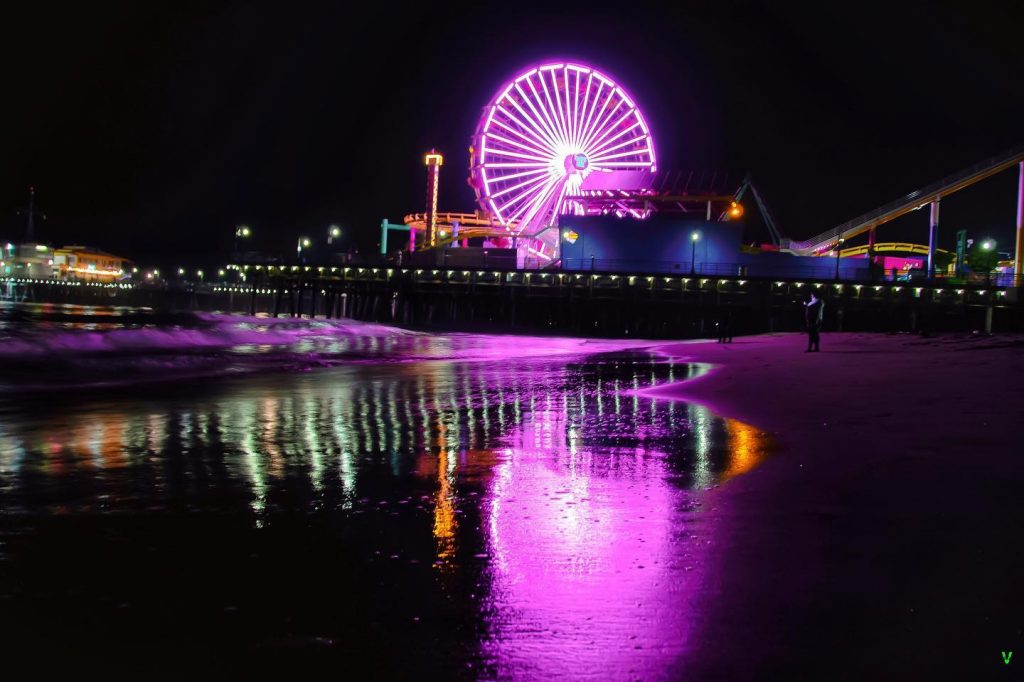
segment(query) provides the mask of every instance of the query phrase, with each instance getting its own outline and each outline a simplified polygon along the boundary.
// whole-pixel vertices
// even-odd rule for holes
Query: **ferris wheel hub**
[[[565,168],[568,173],[581,173],[589,168],[589,160],[586,154],[582,153],[575,153],[567,156],[565,160]]]

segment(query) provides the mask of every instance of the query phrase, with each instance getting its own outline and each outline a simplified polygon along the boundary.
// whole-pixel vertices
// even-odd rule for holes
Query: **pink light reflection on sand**
[[[491,596],[485,607],[490,633],[483,645],[484,658],[495,668],[498,679],[542,679],[567,678],[619,679],[663,673],[684,651],[691,623],[690,598],[702,581],[700,552],[689,538],[691,522],[687,493],[668,481],[668,463],[663,453],[638,449],[623,453],[594,453],[576,445],[576,435],[559,406],[539,407],[515,434],[494,473],[484,511],[484,530],[488,534],[491,557]]]

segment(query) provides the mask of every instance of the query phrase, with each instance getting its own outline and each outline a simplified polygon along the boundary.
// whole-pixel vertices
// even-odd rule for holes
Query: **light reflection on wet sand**
[[[0,491],[8,502],[4,513],[179,513],[183,510],[245,509],[257,529],[285,514],[335,517],[343,526],[354,513],[383,517],[404,503],[416,512],[404,525],[432,539],[434,555],[411,558],[433,568],[438,590],[459,581],[479,583],[465,608],[476,625],[459,641],[478,676],[508,679],[657,677],[682,656],[695,621],[691,599],[704,580],[703,549],[714,533],[700,515],[699,491],[751,470],[764,455],[765,436],[746,424],[717,417],[701,406],[638,397],[635,390],[694,375],[704,369],[634,353],[509,364],[429,362],[340,368],[311,374],[266,376],[175,389],[156,395],[79,396],[46,406],[5,405],[0,418]],[[381,467],[394,482],[394,491],[379,476]],[[339,585],[336,590],[360,590],[359,585]],[[417,489],[429,491],[417,503]]]

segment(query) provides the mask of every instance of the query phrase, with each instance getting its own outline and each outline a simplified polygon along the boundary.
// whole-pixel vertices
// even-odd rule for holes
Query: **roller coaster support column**
[[[1015,286],[1024,286],[1024,254],[1024,160],[1019,165],[1019,177],[1016,232],[1015,259],[1014,264]]]
[[[939,200],[937,197],[930,205],[930,224],[928,248],[927,269],[927,274],[929,278],[934,277],[935,271],[935,256],[937,247],[939,220]]]
[[[868,233],[868,248],[867,250],[869,276],[873,282],[876,278],[876,265],[877,267],[875,252],[874,248],[877,240],[876,228],[872,227]]]

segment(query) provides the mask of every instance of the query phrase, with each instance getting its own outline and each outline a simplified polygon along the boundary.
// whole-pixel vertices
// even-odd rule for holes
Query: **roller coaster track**
[[[854,256],[865,255],[871,253],[877,254],[891,252],[906,253],[924,255],[928,255],[928,246],[924,244],[919,244],[904,242],[886,242],[882,243],[877,243],[872,246],[867,245],[863,245],[841,249],[840,256],[844,258]],[[941,253],[947,253],[948,251],[944,249],[938,248],[937,251]]]
[[[782,248],[798,255],[813,255],[832,249],[841,239],[847,240],[976,183],[1024,161],[1024,146],[1019,146],[1009,151],[990,158],[874,210],[857,217],[805,241],[782,240]]]

